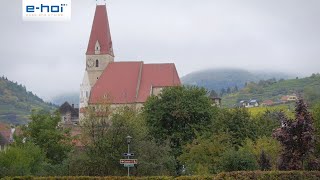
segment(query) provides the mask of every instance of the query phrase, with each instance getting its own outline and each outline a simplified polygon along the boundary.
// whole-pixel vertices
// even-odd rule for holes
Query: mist
[[[241,1],[233,0],[225,0],[221,1],[211,0],[194,1],[190,0],[163,0],[159,1],[137,0],[133,1],[125,0],[107,0],[107,8],[115,56],[115,61],[143,61],[147,63],[163,63],[174,62],[181,77],[195,71],[211,68],[239,68],[254,71],[260,70],[296,74],[300,76],[306,76],[319,71],[320,63],[319,57],[320,37],[319,7],[320,1],[314,0],[307,1],[295,0],[285,0],[281,1],[273,0],[264,1],[246,0]],[[0,65],[0,74],[20,83],[26,85],[27,89],[35,93],[46,100],[63,93],[78,92],[85,68],[85,53],[89,37],[96,4],[95,0],[72,1],[72,19],[68,22],[23,22],[22,17],[22,1],[5,1],[6,6],[1,6],[0,17],[2,24],[0,36],[0,52],[1,56]]]

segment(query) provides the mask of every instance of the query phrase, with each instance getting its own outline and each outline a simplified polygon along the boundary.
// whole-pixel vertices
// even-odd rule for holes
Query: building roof
[[[271,100],[266,100],[262,102],[262,104],[269,105],[273,105],[275,103]]]
[[[150,91],[152,87],[165,87],[176,86],[181,84],[180,79],[177,72],[174,64],[173,63],[167,64],[143,64],[139,90],[137,99],[135,100],[138,102],[145,102],[150,95]]]
[[[281,101],[287,101],[288,100],[288,96],[282,96],[281,99]]]
[[[177,86],[181,84],[179,76],[173,63],[163,64],[145,64],[142,62],[113,62],[109,64],[93,87],[91,93],[89,103],[98,103],[102,101],[102,100],[106,100],[111,103],[116,104],[141,103],[145,102],[150,95],[152,88],[157,87],[162,87]]]
[[[254,99],[249,101],[251,102],[249,103],[257,103],[259,101]]]
[[[69,112],[70,112],[72,117],[79,117],[79,109],[77,108],[72,107],[68,102],[66,102],[59,107],[59,111],[61,114],[65,114]]]
[[[106,5],[97,5],[92,26],[91,31],[90,37],[87,49],[86,55],[94,55],[95,53],[95,46],[97,42],[97,40],[100,45],[100,54],[108,54],[113,56],[112,43],[110,29],[107,14]]]

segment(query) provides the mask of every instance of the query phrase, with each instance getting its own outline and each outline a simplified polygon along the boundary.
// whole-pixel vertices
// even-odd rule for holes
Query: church
[[[115,61],[115,55],[113,51],[113,47],[107,13],[106,5],[97,5],[96,8],[89,40],[86,52],[86,66],[82,83],[80,86],[80,102],[79,106],[81,114],[86,106],[97,104],[106,99],[111,105],[116,107],[121,106],[132,106],[138,109],[142,108],[144,103],[150,95],[158,95],[163,88],[182,85],[174,63],[145,64],[143,61]]]

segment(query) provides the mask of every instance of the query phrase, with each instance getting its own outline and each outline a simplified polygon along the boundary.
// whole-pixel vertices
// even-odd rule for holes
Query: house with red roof
[[[107,13],[106,5],[97,5],[96,8],[90,35],[88,46],[86,52],[86,67],[82,83],[80,86],[80,101],[79,105],[81,114],[88,105],[93,104],[97,104],[103,101],[106,101],[114,106],[119,106],[128,105],[140,108],[150,95],[158,95],[163,88],[182,85],[174,63],[145,64],[143,61],[115,61],[115,56],[113,51],[113,47]]]

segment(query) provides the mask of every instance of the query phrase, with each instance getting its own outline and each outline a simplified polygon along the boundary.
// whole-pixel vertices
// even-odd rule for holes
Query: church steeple
[[[106,5],[97,5],[96,8],[94,17],[91,31],[88,45],[86,53],[86,70],[88,74],[90,85],[93,86],[109,63],[114,61],[114,56],[110,31],[106,7]]]
[[[103,55],[103,54],[107,54],[113,56],[114,56],[113,51],[111,36],[108,18],[107,14],[106,5],[97,5],[92,26],[91,32],[87,49],[86,54],[87,55],[96,55],[97,53]]]

